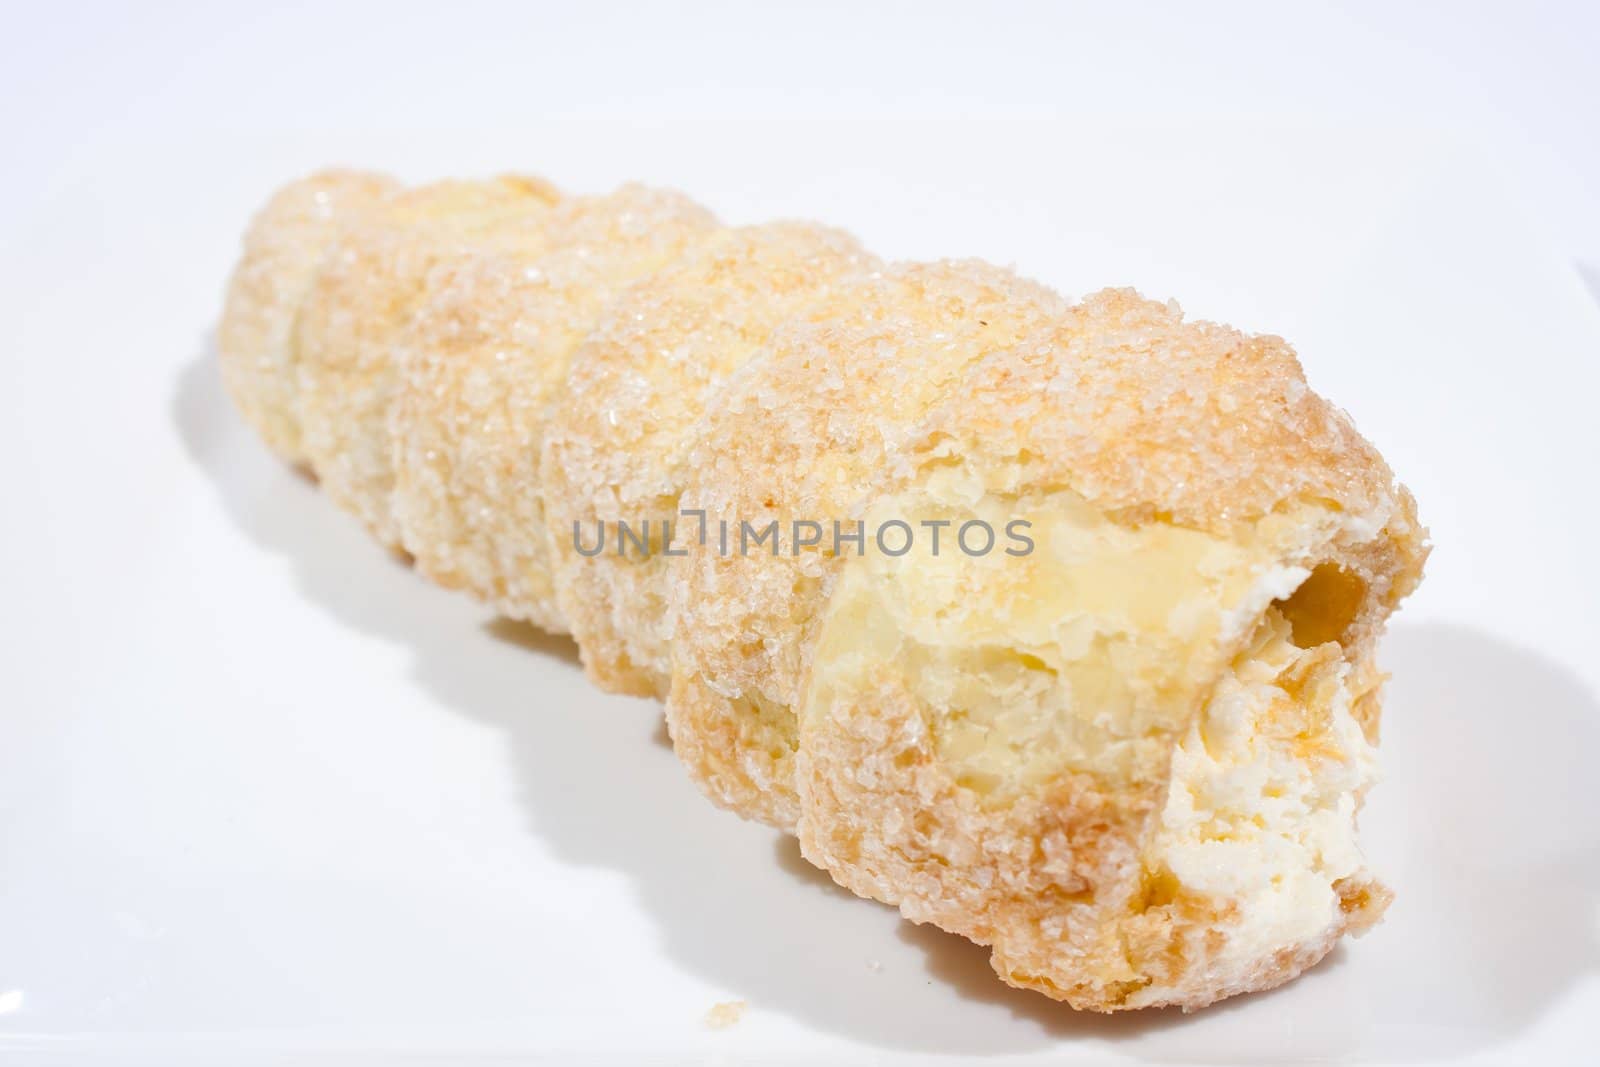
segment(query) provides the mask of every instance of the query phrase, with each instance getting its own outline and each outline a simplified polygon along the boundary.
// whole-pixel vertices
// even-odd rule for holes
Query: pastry
[[[408,334],[436,285],[435,275],[463,259],[492,255],[529,260],[542,250],[550,228],[545,221],[558,194],[547,184],[535,179],[508,177],[478,182],[448,181],[392,193],[339,227],[309,287],[296,322],[290,359],[295,369],[301,450],[329,496],[341,507],[359,516],[379,540],[394,547],[401,541],[391,509],[396,475],[388,422],[400,385],[398,348],[415,342]]]
[[[682,196],[630,186],[603,197],[563,197],[535,178],[405,189],[380,177],[333,172],[298,182],[276,196],[250,230],[218,335],[227,385],[243,414],[280,456],[308,464],[336,500],[434,579],[577,641],[588,674],[607,690],[663,697],[674,747],[699,786],[719,805],[796,833],[805,856],[851,890],[989,947],[1000,978],[1087,1010],[1198,1006],[1289,980],[1380,917],[1390,893],[1366,868],[1355,839],[1357,811],[1374,777],[1382,677],[1374,653],[1386,619],[1418,582],[1428,548],[1411,496],[1342,412],[1312,392],[1285,342],[1199,321],[1128,290],[1103,290],[1075,304],[1009,271],[970,261],[884,265],[840,233],[800,222],[728,228]]]
[[[559,633],[566,631],[552,579],[540,469],[544,422],[560,405],[571,358],[603,310],[631,282],[670,262],[717,228],[711,214],[681,195],[628,185],[608,195],[562,199],[545,217],[540,254],[500,250],[458,256],[430,276],[428,294],[415,311],[405,344],[396,349],[400,387],[390,406],[389,427],[396,478],[392,503],[401,544],[425,575],[447,587],[467,589],[508,615]]]
[[[663,526],[676,520],[694,471],[687,464],[701,418],[730,375],[761,350],[778,324],[811,310],[832,307],[846,291],[839,286],[882,266],[845,234],[800,222],[721,229],[680,258],[627,289],[605,309],[575,356],[565,386],[565,402],[554,409],[546,429],[541,480],[550,503],[548,525],[559,572],[555,586],[590,677],[607,690],[666,698],[671,679],[669,598],[672,559],[661,552]],[[617,531],[621,523],[646,521],[657,515],[652,552],[581,554],[570,530]]]

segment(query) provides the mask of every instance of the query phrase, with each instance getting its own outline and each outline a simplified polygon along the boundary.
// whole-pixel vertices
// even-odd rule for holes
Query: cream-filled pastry
[[[1368,871],[1356,840],[1357,814],[1375,776],[1381,680],[1374,653],[1386,619],[1419,581],[1428,546],[1410,495],[1343,413],[1312,392],[1286,343],[1184,318],[1176,306],[1109,289],[1074,304],[1013,273],[972,261],[882,265],[843,234],[800,223],[725,229],[680,195],[629,187],[605,197],[560,198],[536,180],[444,184],[408,192],[379,177],[332,173],[289,187],[252,226],[219,333],[226,381],[246,418],[285,459],[310,462],[337,502],[412,555],[423,574],[578,641],[587,670],[602,687],[663,697],[674,749],[715,803],[797,833],[803,854],[851,890],[989,947],[1000,978],[1087,1010],[1192,1007],[1286,982],[1381,916],[1390,892]]]

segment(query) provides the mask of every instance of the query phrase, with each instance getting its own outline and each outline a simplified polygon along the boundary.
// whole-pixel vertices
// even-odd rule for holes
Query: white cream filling
[[[1289,624],[1271,608],[1248,650],[1237,658],[1174,752],[1170,792],[1146,864],[1169,873],[1184,894],[1206,896],[1226,906],[1225,939],[1210,955],[1204,970],[1211,986],[1243,980],[1277,952],[1320,940],[1340,918],[1341,902],[1334,883],[1363,871],[1363,858],[1356,843],[1356,814],[1362,794],[1377,779],[1375,752],[1352,713],[1349,667],[1334,644],[1304,651],[1291,642]],[[1161,999],[1166,990],[1154,985],[1129,998],[1131,1003]]]

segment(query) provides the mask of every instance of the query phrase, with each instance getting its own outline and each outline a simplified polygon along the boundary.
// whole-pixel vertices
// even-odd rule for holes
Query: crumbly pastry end
[[[1311,610],[1294,601],[1316,570],[1279,564],[1294,527],[1330,529],[1313,513],[1258,536],[1221,538],[1160,523],[1133,529],[1111,522],[1073,496],[969,504],[957,487],[935,479],[928,494],[895,498],[882,512],[930,519],[1029,519],[1037,551],[983,568],[970,559],[852,560],[835,589],[817,641],[799,748],[802,847],[852,890],[899,905],[905,913],[995,946],[995,966],[1008,981],[1101,1010],[1172,1003],[1191,1005],[1287,979],[1324,953],[1343,929],[1372,921],[1383,892],[1366,874],[1354,842],[1355,814],[1372,774],[1372,749],[1354,709],[1373,694],[1377,673],[1332,640],[1301,649],[1287,616]]]
[[[854,891],[899,905],[904,913],[992,946],[995,969],[1007,981],[1095,1011],[1175,1004],[1188,1008],[1285,981],[1320,959],[1343,932],[1363,930],[1380,915],[1388,893],[1366,872],[1354,843],[1355,815],[1372,775],[1380,676],[1371,662],[1375,637],[1396,598],[1415,585],[1426,552],[1410,498],[1338,413],[1308,392],[1286,345],[1200,324],[1125,292],[1094,295],[1041,335],[982,362],[955,401],[922,424],[900,487],[875,501],[877,517],[1029,524],[1035,550],[1020,557],[915,554],[850,560],[833,589],[813,649],[798,743],[801,848]],[[1159,450],[1181,440],[1188,454],[1175,460],[1139,448]],[[1106,425],[1143,436],[1106,438]]]
[[[542,252],[532,257],[500,251],[480,251],[446,260],[432,272],[403,344],[407,353],[390,422],[395,480],[392,504],[401,542],[424,574],[445,586],[468,590],[513,618],[528,620],[555,633],[567,630],[554,588],[541,477],[541,452],[546,421],[563,400],[573,354],[609,306],[631,283],[669,264],[717,230],[711,214],[680,194],[629,184],[608,195],[562,199],[542,218]]]
[[[1124,920],[1129,956],[1151,983],[1127,996],[1129,1008],[1174,1003],[1193,1009],[1230,995],[1277,985],[1317,960],[1345,932],[1362,932],[1379,920],[1389,892],[1368,873],[1356,841],[1356,812],[1376,776],[1375,751],[1353,710],[1377,686],[1378,673],[1348,659],[1336,640],[1305,648],[1296,644],[1291,623],[1272,606],[1222,677],[1174,750],[1167,800],[1147,842],[1134,914]]]
[[[554,411],[545,433],[542,477],[561,609],[578,641],[590,679],[609,691],[665,697],[670,681],[669,643],[674,629],[669,615],[667,533],[678,543],[697,538],[697,522],[679,514],[687,453],[710,396],[767,342],[776,326],[813,308],[837,307],[842,286],[882,266],[845,233],[807,223],[785,222],[721,230],[672,263],[634,284],[613,301],[575,354],[567,384],[567,402]],[[649,546],[648,554],[623,539],[622,526]]]
[[[246,233],[242,255],[231,279],[217,335],[221,372],[225,387],[241,413],[273,451],[290,463],[304,463],[291,346],[294,325],[307,291],[326,256],[327,249],[343,225],[366,214],[401,187],[385,175],[331,169],[292,183],[276,193],[257,215]]]
[[[1001,979],[1092,1011],[1200,1005],[1289,980],[1380,917],[1390,894],[1364,867],[1355,820],[1374,773],[1382,678],[1374,653],[1385,619],[1419,581],[1428,546],[1411,497],[1344,414],[1310,391],[1287,344],[1199,321],[1123,289],[1071,303],[1009,272],[969,261],[883,267],[844,235],[800,223],[726,229],[681,195],[629,186],[607,196],[562,199],[536,178],[441,184],[406,191],[378,176],[328,172],[280,192],[252,226],[218,334],[225,381],[242,412],[282,456],[311,463],[332,495],[432,577],[551,630],[573,629],[590,675],[609,689],[664,695],[677,754],[715,803],[798,833],[803,853],[851,890],[990,947]],[[682,557],[587,557],[572,551],[571,523],[663,516],[685,508],[705,511],[708,540],[681,535]],[[901,554],[791,549],[792,521],[912,525],[916,548]],[[717,528],[778,521],[783,552],[722,553]],[[999,537],[994,550],[969,555],[957,531],[977,518]],[[925,522],[939,525],[944,551],[932,554]]]

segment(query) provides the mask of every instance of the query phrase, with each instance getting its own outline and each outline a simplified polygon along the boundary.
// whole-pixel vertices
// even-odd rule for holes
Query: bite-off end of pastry
[[[675,751],[714,803],[797,834],[804,855],[853,891],[989,947],[1001,979],[1090,1011],[1201,1005],[1286,982],[1380,918],[1391,894],[1367,868],[1356,841],[1357,813],[1374,778],[1382,676],[1375,652],[1386,619],[1419,582],[1428,547],[1410,495],[1342,412],[1313,393],[1285,342],[1185,318],[1176,306],[1109,289],[1073,303],[1011,272],[972,261],[885,265],[843,234],[800,222],[728,229],[683,196],[629,186],[605,196],[567,197],[540,179],[516,177],[409,188],[384,177],[333,171],[288,186],[251,227],[218,333],[225,383],[245,417],[284,459],[309,465],[334,500],[433,579],[577,641],[589,676],[604,689],[662,697]],[[582,542],[609,527],[616,541],[592,552]]]

